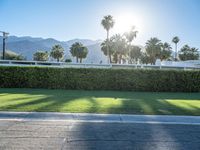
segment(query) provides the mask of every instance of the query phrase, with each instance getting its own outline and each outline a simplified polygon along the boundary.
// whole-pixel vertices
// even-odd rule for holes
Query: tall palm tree
[[[175,60],[178,60],[177,55],[178,57],[177,52],[178,54],[177,50],[177,46],[180,40],[178,36],[175,36],[172,40],[172,41],[175,45]]]
[[[124,36],[126,37],[127,41],[129,44],[129,64],[131,60],[130,54],[131,44],[133,40],[137,37],[138,31],[135,30],[135,26],[133,26],[130,31],[125,33]]]
[[[101,24],[106,31],[107,33],[107,41],[109,41],[109,32],[111,28],[113,28],[115,23],[113,17],[110,15],[106,16],[105,15],[101,22]],[[107,49],[108,59],[108,63],[110,63],[111,59],[110,61],[109,47],[107,44]]]

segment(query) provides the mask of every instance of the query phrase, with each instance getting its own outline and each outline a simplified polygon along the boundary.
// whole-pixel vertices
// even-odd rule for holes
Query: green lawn
[[[54,90],[32,89],[0,89],[0,111],[25,111],[48,112],[73,112],[96,113],[114,113],[137,114],[149,114],[172,115],[200,115],[200,93],[163,93],[141,92],[126,92],[104,91],[82,91],[60,90]]]

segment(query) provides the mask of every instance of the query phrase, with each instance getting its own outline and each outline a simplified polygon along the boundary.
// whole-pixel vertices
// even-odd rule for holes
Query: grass
[[[200,116],[200,93],[163,93],[141,92],[128,92],[106,91],[82,91],[60,90],[29,89],[0,89],[0,111],[18,111],[51,112],[81,112],[88,113],[115,113],[130,114],[167,115],[193,115]]]

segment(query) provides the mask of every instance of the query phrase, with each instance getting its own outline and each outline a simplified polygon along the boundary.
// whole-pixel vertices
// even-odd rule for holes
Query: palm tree
[[[171,52],[172,48],[171,45],[168,43],[166,42],[161,44],[161,49],[160,60],[162,61],[167,59],[171,57],[172,50]]]
[[[139,46],[132,46],[128,49],[130,49],[130,55],[129,53],[130,57],[129,55],[130,59],[130,64],[134,63],[135,61],[136,65],[139,59],[140,59],[142,54],[141,49]]]
[[[82,63],[82,60],[87,57],[88,51],[87,47],[83,46],[81,46],[79,50],[78,48],[79,53],[78,51],[78,56],[80,59],[80,63]]]
[[[188,46],[189,45],[185,45],[181,48],[179,56],[180,60],[184,61],[189,60],[198,60],[199,58],[199,53],[197,48]]]
[[[133,26],[130,31],[125,33],[124,36],[126,37],[127,41],[129,44],[129,64],[131,61],[130,53],[131,45],[132,41],[137,37],[138,31],[135,30],[135,26]]]
[[[123,37],[122,35],[118,34],[115,35],[111,37],[111,41],[113,42],[113,46],[115,57],[117,56],[118,63],[120,64],[122,63],[122,59],[123,55],[124,57],[126,56],[128,51],[127,49],[127,45],[126,41]]]
[[[112,16],[110,15],[106,16],[104,16],[103,20],[102,18],[101,24],[106,31],[107,33],[107,41],[109,41],[109,32],[111,28],[113,28],[115,23]],[[107,44],[107,49],[108,59],[108,63],[110,63],[111,59],[110,61],[109,47]]]
[[[82,59],[86,58],[88,53],[88,51],[87,47],[86,47],[81,43],[77,42],[75,43],[70,47],[70,51],[73,57],[76,57],[76,62],[78,63],[79,58],[80,59],[80,63],[82,63]]]
[[[77,49],[79,49],[80,45],[81,44],[77,42],[73,44],[72,45],[70,48],[70,52],[72,56],[72,57],[76,57],[76,63],[78,63],[78,53]]]
[[[175,45],[175,60],[178,60],[177,55],[177,44],[178,44],[180,40],[178,36],[175,36],[172,40],[172,41]]]
[[[101,45],[101,50],[104,54],[105,56],[109,56],[109,59],[111,60],[112,63],[112,57],[111,56],[113,55],[114,51],[114,42],[111,40],[108,41],[106,40],[102,42]],[[109,48],[109,55],[108,54],[107,48]]]
[[[146,51],[147,55],[149,58],[149,60],[151,64],[155,64],[157,57],[158,59],[161,53],[162,44],[160,40],[158,38],[154,37],[147,41],[146,46]]]
[[[55,60],[56,58],[58,63],[62,57],[63,59],[64,52],[64,48],[60,45],[57,45],[53,46],[51,51],[50,56],[54,58]]]

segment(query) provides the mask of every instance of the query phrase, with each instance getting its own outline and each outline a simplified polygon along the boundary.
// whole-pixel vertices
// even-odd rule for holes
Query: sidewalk
[[[177,116],[157,115],[137,115],[107,114],[98,114],[78,113],[61,113],[41,112],[0,112],[0,120],[9,120],[30,121],[69,121],[74,122],[72,121],[79,122],[94,122],[115,123],[142,123],[161,124],[177,124],[200,125],[200,116]]]

